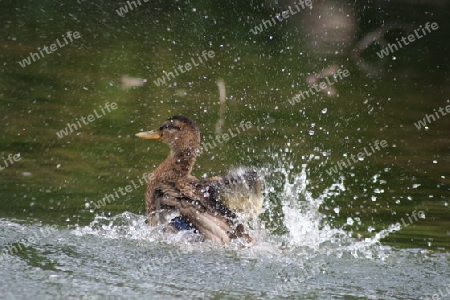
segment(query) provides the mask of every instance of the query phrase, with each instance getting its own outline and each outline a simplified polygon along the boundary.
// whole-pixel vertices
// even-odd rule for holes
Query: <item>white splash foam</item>
[[[300,173],[293,173],[293,165],[266,168],[263,173],[270,174],[270,179],[265,181],[264,187],[265,201],[265,210],[274,211],[277,205],[281,205],[282,216],[277,215],[273,217],[282,218],[282,225],[287,229],[287,233],[281,236],[272,233],[275,228],[265,228],[271,226],[260,220],[252,220],[246,227],[254,240],[250,246],[239,241],[226,245],[226,249],[254,248],[257,252],[264,251],[275,252],[281,249],[300,249],[306,247],[308,253],[341,256],[349,252],[353,257],[380,258],[386,257],[379,240],[400,229],[394,225],[377,233],[373,237],[362,240],[351,238],[351,232],[342,228],[334,228],[328,224],[327,219],[319,210],[323,202],[345,190],[343,179],[339,179],[339,182],[333,183],[316,198],[308,191],[307,164],[303,164]],[[171,244],[191,244],[194,249],[199,246],[200,237],[189,231],[183,231],[176,233],[169,233],[167,226],[150,227],[145,222],[144,216],[140,216],[129,212],[125,212],[113,217],[95,216],[95,218],[88,226],[78,227],[71,232],[76,235],[92,234],[113,239],[124,238],[149,242],[161,242]],[[199,249],[213,248],[218,246],[208,242],[203,242]]]

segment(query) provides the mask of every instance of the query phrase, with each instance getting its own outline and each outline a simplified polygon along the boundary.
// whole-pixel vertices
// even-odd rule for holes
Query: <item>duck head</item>
[[[173,116],[166,120],[158,129],[145,132],[140,132],[135,135],[141,139],[159,140],[170,146],[171,151],[169,157],[172,164],[180,166],[179,168],[175,168],[179,175],[189,175],[195,162],[197,155],[198,157],[200,146],[200,132],[195,122],[186,117],[180,116]]]

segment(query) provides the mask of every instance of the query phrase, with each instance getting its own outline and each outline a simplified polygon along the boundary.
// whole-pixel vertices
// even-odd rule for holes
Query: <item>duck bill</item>
[[[138,137],[144,139],[157,140],[161,140],[162,138],[158,131],[152,130],[151,131],[141,132],[134,134]]]

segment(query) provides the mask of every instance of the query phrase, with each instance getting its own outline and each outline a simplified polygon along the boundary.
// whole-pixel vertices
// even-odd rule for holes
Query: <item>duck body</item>
[[[200,179],[195,178],[191,173],[193,166],[200,151],[200,135],[197,125],[191,120],[182,116],[175,116],[170,118],[156,130],[136,134],[139,138],[160,140],[169,145],[170,149],[170,154],[154,171],[148,182],[145,199],[145,204],[148,223],[152,226],[169,222],[178,230],[189,229],[197,230],[203,237],[221,243],[228,243],[232,238],[242,237],[249,241],[252,239],[245,233],[243,225],[237,223],[236,213],[231,208],[236,208],[243,207],[245,211],[252,207],[251,213],[259,212],[258,206],[262,205],[261,184],[256,172],[244,169],[232,171],[223,177],[215,177]],[[174,213],[180,216],[173,218]],[[256,203],[256,205],[250,204],[248,202]],[[244,203],[248,205],[240,205]]]

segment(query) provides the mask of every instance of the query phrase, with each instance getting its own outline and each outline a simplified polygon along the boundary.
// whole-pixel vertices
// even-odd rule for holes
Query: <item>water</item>
[[[321,204],[337,190],[346,189],[342,183],[333,184],[315,199],[308,190],[307,177],[304,170],[298,174],[291,174],[284,169],[272,170],[286,178],[281,196],[284,200],[282,206],[287,234],[276,235],[264,228],[264,222],[249,224],[254,242],[250,245],[237,240],[228,245],[218,245],[211,242],[202,242],[196,234],[186,231],[171,235],[165,234],[161,227],[150,227],[146,225],[144,216],[126,212],[110,217],[95,215],[91,223],[85,226],[50,226],[39,223],[4,218],[0,220],[1,235],[11,247],[2,255],[1,266],[2,290],[9,291],[4,294],[4,299],[24,299],[31,296],[36,299],[138,299],[144,297],[155,299],[175,299],[180,297],[192,299],[226,298],[277,299],[285,297],[301,299],[417,299],[444,291],[449,287],[450,258],[448,254],[415,248],[402,249],[383,245],[379,240],[402,227],[394,223],[370,238],[356,239],[347,231],[329,226],[323,214],[318,211]],[[273,181],[266,183],[265,197],[272,197]]]
[[[315,1],[312,10],[308,8],[254,35],[250,29],[292,4],[287,1],[258,3],[252,2],[148,2],[120,17],[116,11],[123,3],[75,1],[6,1],[2,1],[0,55],[0,126],[0,299],[170,299],[174,298],[209,299],[426,299],[436,294],[450,299],[450,205],[450,116],[442,115],[434,120],[429,115],[449,106],[450,59],[448,4],[443,2]],[[169,235],[162,229],[145,226],[143,203],[145,185],[139,181],[162,161],[169,151],[165,145],[136,139],[134,133],[155,128],[175,113],[194,119],[200,127],[203,142],[212,142],[220,132],[236,132],[242,122],[252,124],[225,142],[215,144],[198,158],[193,172],[197,177],[223,175],[227,170],[241,166],[259,169],[265,178],[264,212],[246,226],[255,242],[249,245],[237,240],[229,245],[211,244],[188,232]],[[422,27],[427,22],[436,22],[440,28],[380,60],[376,53],[379,46],[366,43],[384,28],[395,26],[408,30]],[[68,32],[79,32],[81,37],[22,68],[19,63],[40,47],[48,46]],[[199,57],[205,49],[216,55],[159,87],[154,81],[168,71]],[[92,114],[96,118],[64,136],[57,134]],[[328,77],[334,84],[312,95],[311,85]],[[130,185],[132,190],[103,205],[101,199]],[[392,31],[379,43],[393,42],[406,32]],[[340,70],[349,76],[333,77]],[[307,91],[305,98],[292,98]]]

